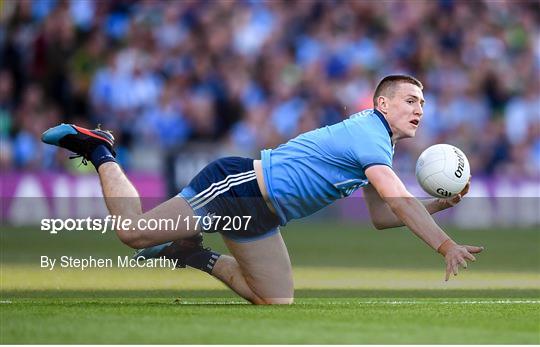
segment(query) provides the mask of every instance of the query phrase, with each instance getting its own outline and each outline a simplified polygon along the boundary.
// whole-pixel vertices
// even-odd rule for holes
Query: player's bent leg
[[[243,298],[254,304],[265,304],[264,300],[256,295],[249,286],[246,281],[238,263],[234,257],[227,255],[221,255],[218,259],[213,268],[211,275],[221,281],[237,294]]]
[[[122,242],[133,248],[140,249],[196,235],[198,231],[192,223],[185,223],[183,219],[193,217],[193,211],[186,201],[180,197],[174,197],[143,214],[138,193],[117,163],[109,162],[100,166],[98,171],[107,208],[112,215],[120,216],[131,221],[130,225],[125,228],[116,228],[117,235]],[[150,227],[157,223],[161,227],[157,229]]]
[[[190,206],[181,198],[173,198],[143,215],[139,194],[115,160],[114,137],[110,132],[99,129],[87,129],[71,124],[61,124],[45,131],[42,135],[42,142],[70,150],[76,154],[75,158],[79,157],[83,159],[82,163],[86,165],[87,161],[92,162],[99,175],[106,204],[111,215],[122,217],[131,221],[131,225],[120,224],[115,227],[119,238],[130,247],[141,248],[192,236],[197,233],[196,228],[191,228],[182,223],[177,223],[173,226],[151,230],[146,227],[149,223],[140,223],[152,220],[157,221],[167,219],[177,220],[178,216],[189,217],[193,216],[193,212]]]
[[[292,304],[294,299],[294,288],[292,270],[289,255],[285,244],[280,233],[278,233],[266,238],[249,242],[237,242],[223,236],[226,245],[232,254],[236,261],[239,269],[247,286],[252,292],[254,300],[249,300],[256,304]]]
[[[132,248],[139,249],[158,245],[172,241],[188,238],[196,235],[200,232],[192,225],[188,227],[188,224],[182,221],[184,218],[193,216],[190,206],[180,197],[174,197],[147,212],[136,215],[132,214],[119,214],[125,218],[129,218],[134,226],[133,230],[129,228],[124,229],[116,228],[117,235],[121,241]],[[180,216],[180,222],[177,227],[174,222],[169,228],[164,227],[156,230],[145,227],[160,222],[165,226],[167,221],[176,221]]]

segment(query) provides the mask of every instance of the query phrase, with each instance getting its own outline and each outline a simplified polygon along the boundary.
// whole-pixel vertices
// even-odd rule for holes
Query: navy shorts
[[[192,208],[199,221],[199,227],[205,232],[219,232],[228,238],[238,242],[247,242],[265,238],[278,233],[279,219],[267,206],[258,186],[252,159],[237,157],[226,157],[214,161],[201,170],[179,194],[187,201]]]

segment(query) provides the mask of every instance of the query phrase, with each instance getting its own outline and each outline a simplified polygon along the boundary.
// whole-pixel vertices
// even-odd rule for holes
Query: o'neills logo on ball
[[[453,149],[454,152],[458,158],[458,166],[454,173],[457,178],[461,178],[462,177],[465,164],[465,161],[463,155],[460,153],[454,148]]]

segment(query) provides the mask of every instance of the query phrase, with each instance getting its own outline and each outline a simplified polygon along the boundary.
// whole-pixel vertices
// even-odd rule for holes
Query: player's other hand
[[[463,190],[458,194],[452,197],[443,199],[439,199],[439,203],[442,205],[442,209],[446,209],[452,207],[453,207],[459,203],[462,199],[469,191],[471,179],[472,176],[471,176]]]
[[[443,249],[439,248],[439,252],[443,254],[445,258],[446,264],[446,273],[445,280],[448,281],[452,272],[455,276],[458,274],[459,266],[463,267],[465,270],[467,267],[467,260],[476,261],[474,254],[482,252],[484,248],[479,246],[459,245],[452,242]]]

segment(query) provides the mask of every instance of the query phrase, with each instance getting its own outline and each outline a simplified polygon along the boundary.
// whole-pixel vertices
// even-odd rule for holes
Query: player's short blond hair
[[[379,83],[376,88],[373,98],[373,103],[374,107],[377,107],[377,98],[380,96],[393,97],[395,92],[396,86],[400,83],[409,83],[417,86],[421,89],[423,89],[422,83],[417,79],[411,76],[407,75],[390,75],[383,78]]]

